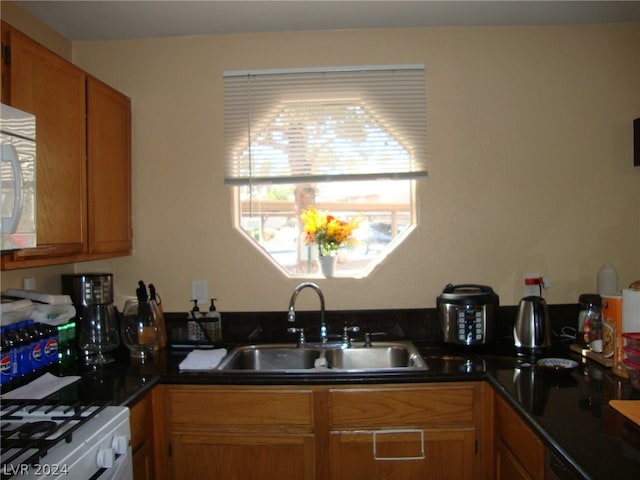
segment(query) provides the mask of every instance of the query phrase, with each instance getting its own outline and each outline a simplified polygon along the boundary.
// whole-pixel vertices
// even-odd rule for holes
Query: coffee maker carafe
[[[113,275],[106,273],[94,273],[90,274],[62,274],[62,292],[70,296],[76,309],[76,323],[79,352],[86,354],[87,364],[105,364],[114,361],[107,353],[116,349],[119,345],[118,323],[115,309],[113,305]]]

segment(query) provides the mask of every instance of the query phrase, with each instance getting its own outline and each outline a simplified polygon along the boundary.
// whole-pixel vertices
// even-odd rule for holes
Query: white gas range
[[[105,404],[79,404],[57,403],[45,400],[0,400],[0,434],[1,448],[0,452],[1,466],[0,475],[2,480],[44,479],[87,480],[131,480],[133,476],[130,440],[129,408],[120,406],[109,406]]]

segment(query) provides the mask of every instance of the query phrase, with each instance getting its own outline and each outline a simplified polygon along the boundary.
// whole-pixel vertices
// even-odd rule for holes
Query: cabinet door
[[[89,255],[112,253],[128,254],[131,250],[132,244],[131,209],[131,116],[130,99],[103,83],[92,77],[88,77],[87,82],[88,193],[89,225]]]
[[[402,429],[394,430],[331,432],[330,440],[330,478],[349,480],[381,478],[404,480],[435,478],[439,480],[457,480],[473,478],[474,454],[474,429],[446,429],[438,430]]]
[[[511,406],[500,396],[496,396],[495,404],[496,436],[496,463],[497,477],[505,479],[512,478],[524,478],[538,480],[544,480],[544,444]],[[520,476],[513,476],[514,472],[519,472]]]
[[[532,480],[531,477],[503,441],[499,440],[496,443],[496,466],[496,480]]]
[[[305,479],[309,480],[315,478],[314,469],[314,454],[315,444],[313,434],[265,434],[256,432],[244,434],[238,433],[176,433],[172,435],[173,478],[177,480],[186,479],[255,479],[264,480]]]
[[[131,445],[133,458],[132,460],[134,476],[134,480],[155,480],[154,451],[154,432],[151,394],[148,394],[130,408]]]
[[[9,35],[11,53],[9,70],[10,74],[9,101],[11,105],[36,115],[37,191],[36,215],[37,219],[37,248],[14,252],[14,260],[25,260],[77,254],[84,252],[87,244],[86,174],[85,75],[83,71],[19,32],[11,29]]]

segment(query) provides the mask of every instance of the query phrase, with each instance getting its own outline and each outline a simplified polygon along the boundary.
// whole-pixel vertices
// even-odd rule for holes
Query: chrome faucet
[[[327,331],[327,327],[325,321],[325,305],[324,296],[320,288],[315,283],[307,282],[297,286],[292,295],[288,310],[288,322],[295,322],[295,302],[298,295],[303,288],[312,288],[318,294],[320,301],[320,308],[321,322],[320,335],[322,343],[326,343],[328,338]]]
[[[356,333],[360,331],[359,326],[352,326],[350,327],[345,323],[343,330],[342,338],[341,343],[341,348],[346,349],[351,348],[351,338],[348,333]]]

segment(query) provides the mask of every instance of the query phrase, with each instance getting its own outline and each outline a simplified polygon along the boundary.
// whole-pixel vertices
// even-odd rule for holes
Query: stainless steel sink
[[[253,345],[235,348],[224,358],[217,369],[224,370],[282,371],[291,370],[310,369],[314,367],[315,360],[320,356],[321,351],[316,349],[298,348],[294,345]]]
[[[308,344],[302,347],[284,344],[270,344],[243,346],[234,348],[222,361],[216,369],[227,371],[262,372],[278,372],[295,371],[320,372],[343,371],[371,371],[413,369],[426,370],[428,367],[414,345],[410,342],[377,342],[370,346],[355,344],[350,348],[343,349],[340,345],[328,344]]]
[[[334,349],[326,351],[326,359],[330,368],[344,370],[360,370],[383,369],[410,368],[426,368],[426,365],[421,357],[412,345],[400,345],[395,343],[391,344],[376,344],[371,347],[354,347],[346,349]]]

